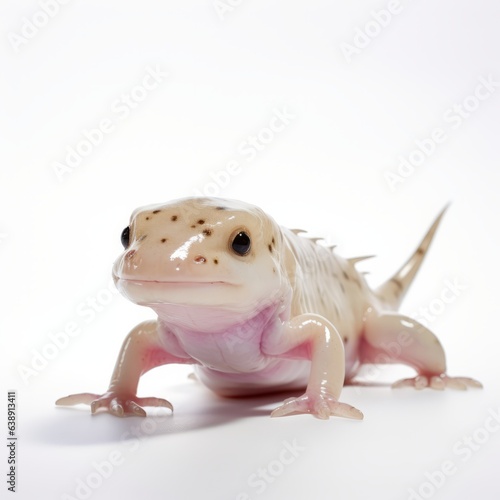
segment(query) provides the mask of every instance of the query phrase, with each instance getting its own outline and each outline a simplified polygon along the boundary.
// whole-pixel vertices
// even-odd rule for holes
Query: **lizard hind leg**
[[[443,347],[435,335],[426,327],[412,318],[398,313],[391,312],[381,313],[370,311],[366,318],[364,333],[361,344],[361,362],[374,364],[393,363],[408,365],[417,371],[417,376],[399,381],[393,384],[393,388],[410,387],[421,389],[427,387],[437,390],[448,388],[464,390],[470,387],[482,388],[482,384],[472,378],[462,377],[449,377],[446,372],[446,360]]]

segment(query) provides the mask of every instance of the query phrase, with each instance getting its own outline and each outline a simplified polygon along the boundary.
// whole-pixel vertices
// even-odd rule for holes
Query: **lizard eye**
[[[130,233],[130,229],[128,225],[122,232],[121,235],[121,242],[125,249],[126,248],[129,246]]]
[[[241,256],[245,255],[249,252],[251,244],[250,238],[248,234],[244,231],[239,231],[234,237],[232,241],[231,246],[232,250],[237,254]]]

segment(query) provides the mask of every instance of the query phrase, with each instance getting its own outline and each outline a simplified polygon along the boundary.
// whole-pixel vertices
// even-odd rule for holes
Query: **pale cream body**
[[[415,368],[418,376],[398,383],[419,388],[426,386],[433,388],[479,386],[473,379],[447,377],[444,350],[434,334],[413,319],[395,312],[422,262],[442,215],[438,217],[416,251],[394,276],[374,292],[354,266],[358,259],[344,259],[322,245],[281,226],[257,207],[239,201],[211,198],[186,198],[168,203],[148,206],[134,211],[127,232],[126,248],[113,267],[113,275],[119,291],[133,302],[150,307],[158,314],[158,321],[142,323],[132,330],[123,345],[107,392],[102,395],[84,393],[63,398],[57,404],[91,403],[93,413],[100,407],[116,415],[145,414],[140,404],[171,406],[168,401],[156,398],[138,398],[136,394],[139,377],[150,369],[165,363],[193,363],[201,381],[211,389],[223,395],[235,396],[290,389],[306,388],[302,396],[288,400],[273,412],[273,416],[307,412],[324,419],[332,415],[363,418],[359,410],[338,400],[345,380],[352,380],[363,363],[405,363]],[[388,356],[387,345],[397,341],[400,348],[398,355]],[[248,251],[241,255],[242,242],[248,237]]]

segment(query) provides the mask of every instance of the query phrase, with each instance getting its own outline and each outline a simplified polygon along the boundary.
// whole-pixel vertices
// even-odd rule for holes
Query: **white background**
[[[500,413],[498,302],[499,126],[500,92],[497,86],[458,124],[454,104],[476,105],[473,96],[481,77],[500,81],[498,18],[500,7],[494,0],[431,2],[242,0],[221,15],[211,0],[155,1],[68,1],[42,27],[25,27],[31,21],[44,22],[38,2],[4,0],[0,6],[1,100],[0,254],[2,274],[1,355],[3,392],[18,391],[18,499],[38,498],[258,499],[388,499],[429,498],[442,499],[499,498],[500,425],[490,415]],[[432,304],[437,313],[430,325],[446,348],[450,375],[470,375],[484,382],[484,390],[463,392],[393,391],[387,387],[346,388],[341,398],[365,412],[363,423],[334,418],[324,422],[305,415],[271,420],[267,414],[284,396],[223,401],[187,377],[189,370],[163,366],[145,375],[138,393],[168,398],[175,406],[175,415],[143,420],[89,415],[88,408],[56,409],[54,400],[71,392],[104,392],[120,345],[130,327],[154,314],[107,290],[112,262],[121,250],[119,237],[134,207],[195,194],[197,190],[258,204],[284,226],[305,228],[337,246],[343,256],[375,254],[379,257],[360,265],[373,285],[388,277],[413,250],[441,207],[451,203],[428,257],[401,310],[411,315]],[[384,173],[397,171],[400,156],[407,156],[438,127],[447,137],[392,190]],[[84,131],[97,128],[103,119],[113,127],[74,169],[57,177],[53,164],[64,163],[69,148],[83,147]],[[268,125],[277,108],[295,116],[251,161],[239,148]],[[147,93],[137,89],[151,67],[169,74]],[[51,338],[73,324],[79,331],[57,352]],[[208,184],[231,161],[240,167],[225,185]],[[450,304],[439,301],[449,279],[461,285]],[[376,383],[412,373],[385,369],[372,374]],[[365,27],[372,35],[347,60],[341,44],[361,44]],[[372,14],[392,6],[397,11],[381,27]],[[132,92],[142,100],[132,109],[116,102]],[[7,450],[0,454],[2,478],[7,470]],[[296,447],[295,456],[284,452],[284,442]],[[7,484],[2,479],[1,494],[8,498]],[[0,435],[8,434],[4,415]],[[114,460],[113,471],[101,464]],[[6,415],[6,395],[0,410]]]

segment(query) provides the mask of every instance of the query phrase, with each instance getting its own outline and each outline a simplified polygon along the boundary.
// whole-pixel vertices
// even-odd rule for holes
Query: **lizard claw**
[[[100,395],[91,393],[81,393],[79,394],[75,394],[60,398],[55,402],[56,405],[61,406],[70,406],[78,404],[84,404],[91,405],[92,401],[100,397]]]
[[[277,417],[308,413],[320,419],[326,420],[331,416],[337,416],[361,420],[363,416],[362,412],[350,405],[338,401],[332,396],[325,394],[318,395],[305,392],[307,393],[297,398],[294,397],[286,399],[281,406],[277,408],[271,413],[271,417]]]
[[[101,409],[117,417],[135,416],[146,417],[147,415],[143,407],[144,406],[166,407],[173,411],[173,406],[169,401],[155,397],[139,398],[135,395],[119,394],[112,392],[108,392],[102,395],[87,393],[76,394],[61,398],[56,401],[56,405],[61,406],[70,406],[78,404],[85,404],[90,405],[91,413],[96,414]]]
[[[153,397],[148,397],[146,398],[136,398],[136,399],[140,405],[144,406],[161,407],[165,407],[169,409],[173,412],[173,405],[167,400],[159,398]]]
[[[396,382],[391,387],[395,388],[412,387],[418,390],[428,387],[435,390],[443,390],[447,388],[450,388],[458,390],[466,390],[469,388],[483,388],[482,384],[474,379],[466,377],[451,377],[445,374],[431,376],[421,375],[411,378],[403,379]]]

